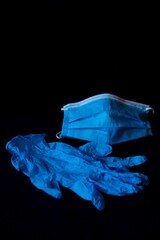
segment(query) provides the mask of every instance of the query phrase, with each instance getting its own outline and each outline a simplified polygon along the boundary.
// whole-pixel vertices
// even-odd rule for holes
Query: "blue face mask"
[[[124,99],[112,94],[105,93],[103,94],[95,95],[79,102],[71,103],[63,106],[64,116],[62,126],[62,130],[56,134],[57,138],[74,138],[88,141],[99,142],[104,142],[108,144],[115,144],[144,137],[153,135],[149,119],[149,114],[154,112],[152,108],[148,105]]]

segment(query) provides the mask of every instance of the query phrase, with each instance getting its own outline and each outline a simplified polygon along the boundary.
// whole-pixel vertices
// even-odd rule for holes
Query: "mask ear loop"
[[[61,139],[63,138],[59,135],[61,135],[61,131],[60,131],[56,134],[56,138]],[[62,111],[66,109],[65,108],[61,108]]]
[[[154,113],[154,109],[151,107],[147,107],[145,110],[152,113],[153,115]]]
[[[61,131],[57,133],[56,136],[58,139],[62,139],[61,135],[60,137]]]

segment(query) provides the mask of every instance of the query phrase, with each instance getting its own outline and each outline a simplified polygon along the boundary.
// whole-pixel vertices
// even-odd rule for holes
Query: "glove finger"
[[[93,205],[99,210],[100,210],[104,209],[105,205],[103,196],[96,190],[92,182],[88,182],[85,178],[83,178],[78,181],[72,184],[69,188],[70,189],[77,194],[82,198],[86,200],[92,201]]]
[[[116,157],[105,157],[107,158],[103,159],[103,163],[106,164],[104,165],[110,168],[120,169],[127,168],[134,166],[139,165],[147,161],[147,157],[142,155],[139,156],[127,157],[123,159],[124,158]]]
[[[130,167],[134,166],[139,165],[146,162],[147,161],[147,157],[142,155],[138,155],[140,156],[135,156],[127,157],[122,160],[124,165],[128,167]]]
[[[125,174],[120,174],[116,173],[114,177],[113,171],[112,173],[103,174],[102,178],[97,181],[94,182],[95,185],[97,189],[102,191],[103,192],[108,194],[120,196],[123,195],[131,194],[142,191],[143,189],[143,184],[145,184],[146,183],[148,179],[146,176],[139,174],[140,175],[134,174],[133,173],[132,177]]]
[[[125,171],[127,172],[114,171],[110,171],[112,170],[108,171],[108,173],[104,175],[104,178],[118,179],[124,182],[126,182],[136,184],[140,184],[140,183],[144,185],[145,184],[148,182],[148,176],[145,175],[141,173],[135,172]]]
[[[100,192],[94,187],[93,186],[92,193],[92,202],[95,207],[99,210],[103,210],[105,207],[105,203],[104,198]]]
[[[96,158],[103,157],[109,155],[112,151],[112,147],[109,145],[105,143],[101,144],[103,143],[99,144],[94,142],[89,142],[85,144],[80,146],[79,149],[80,150],[86,154],[92,157]]]

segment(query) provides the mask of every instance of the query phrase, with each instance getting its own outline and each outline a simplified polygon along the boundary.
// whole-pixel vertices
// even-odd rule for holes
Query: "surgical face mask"
[[[104,142],[108,144],[115,144],[144,137],[153,135],[149,119],[149,113],[153,114],[153,109],[148,105],[124,99],[112,94],[105,93],[96,95],[75,103],[70,103],[66,105],[61,109],[64,112],[62,126],[62,130],[56,134],[57,138],[74,138],[88,141],[99,142]]]

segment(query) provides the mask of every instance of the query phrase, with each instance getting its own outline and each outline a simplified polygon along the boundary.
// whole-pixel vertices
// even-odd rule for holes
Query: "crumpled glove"
[[[60,186],[66,187],[74,192],[84,199],[92,202],[95,207],[99,210],[104,209],[105,205],[104,197],[101,193],[103,193],[120,196],[141,192],[146,184],[148,184],[148,177],[140,173],[129,171],[129,167],[143,163],[147,160],[145,156],[137,156],[125,158],[112,157],[108,156],[112,151],[112,147],[109,145],[98,146],[91,142],[85,144],[77,148],[62,142],[53,142],[47,143],[45,139],[46,134],[31,134],[25,136],[19,135],[10,140],[6,145],[6,149],[11,155],[11,162],[17,171],[22,171],[25,175],[29,177],[33,185],[56,198],[62,198],[62,194]]]
[[[94,142],[89,142],[79,147],[80,150],[96,160],[100,161],[111,169],[116,169],[118,172],[118,168],[121,171],[128,171],[128,168],[138,165],[139,165],[147,161],[147,157],[143,155],[126,157],[122,159],[123,158],[112,156],[107,156],[112,153],[112,146],[104,143],[103,144],[99,144]]]

